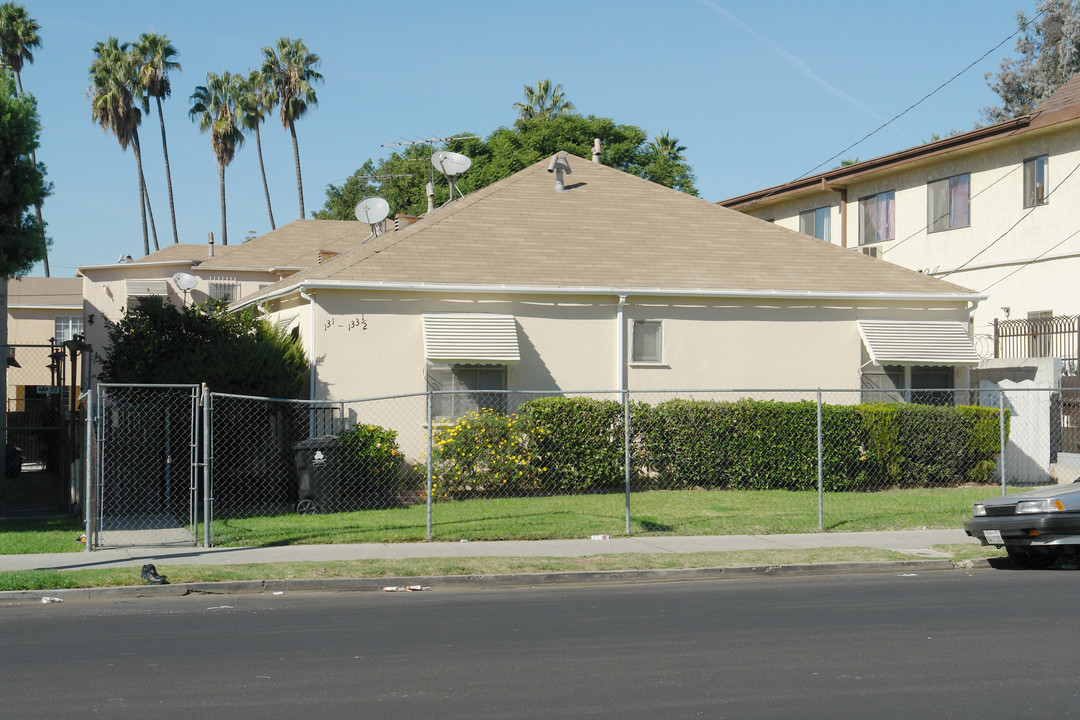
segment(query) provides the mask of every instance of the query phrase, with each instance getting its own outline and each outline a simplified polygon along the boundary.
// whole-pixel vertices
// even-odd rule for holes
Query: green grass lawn
[[[818,498],[815,492],[718,490],[640,492],[631,494],[631,534],[700,535],[818,532]],[[487,499],[439,502],[433,506],[433,539],[442,541],[473,540],[579,538],[596,534],[625,535],[625,495],[619,494]],[[215,546],[233,546],[418,541],[426,539],[426,505],[399,508],[355,511],[315,515],[289,514],[214,520],[211,537]],[[997,494],[994,485],[969,488],[914,489],[867,493],[825,493],[824,500],[824,531],[854,531],[957,527],[970,515],[972,502]],[[70,552],[84,549],[76,540],[83,529],[74,519],[0,521],[0,554],[39,552]]]

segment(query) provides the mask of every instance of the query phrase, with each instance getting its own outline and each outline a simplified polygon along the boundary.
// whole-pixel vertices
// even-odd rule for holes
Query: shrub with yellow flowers
[[[493,496],[529,494],[535,492],[539,487],[532,449],[536,443],[524,421],[516,414],[498,413],[488,408],[468,413],[454,421],[435,428],[433,439],[434,498],[456,498],[483,495]]]

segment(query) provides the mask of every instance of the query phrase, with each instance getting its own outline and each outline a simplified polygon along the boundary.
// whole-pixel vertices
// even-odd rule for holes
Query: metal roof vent
[[[552,156],[547,169],[549,173],[554,172],[556,175],[556,182],[554,188],[555,192],[565,192],[564,179],[563,173],[573,174],[567,160],[566,153],[560,152]]]

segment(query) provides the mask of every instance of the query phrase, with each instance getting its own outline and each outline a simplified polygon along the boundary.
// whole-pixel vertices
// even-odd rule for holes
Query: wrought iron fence
[[[893,390],[547,392],[433,392],[348,402],[310,402],[205,393],[205,484],[191,482],[192,504],[205,508],[207,543],[256,544],[263,542],[347,542],[422,539],[502,539],[659,532],[701,533],[810,531],[852,527],[882,529],[940,523],[957,526],[972,502],[1014,486],[1070,481],[1080,476],[1080,457],[1061,450],[1060,391],[1003,385],[974,390],[935,390],[908,403]],[[921,518],[921,503],[929,496],[947,497],[951,515]],[[761,518],[735,517],[748,498],[767,499],[753,509]],[[899,509],[879,527],[872,520],[884,501]],[[104,475],[121,467],[108,461],[109,446],[98,443],[104,457],[96,465]],[[143,430],[135,444],[148,452],[151,443]],[[145,415],[136,424],[161,424]]]
[[[1053,357],[1063,359],[1068,375],[1077,371],[1078,352],[1080,352],[1080,324],[1077,316],[1047,316],[1007,320],[994,320],[994,358],[1024,358]]]

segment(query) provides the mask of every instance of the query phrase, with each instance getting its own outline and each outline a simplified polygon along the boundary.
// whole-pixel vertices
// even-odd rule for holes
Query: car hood
[[[1034,490],[994,497],[980,502],[983,505],[989,507],[995,506],[1014,505],[1021,500],[1037,500],[1053,498],[1059,499],[1068,511],[1080,511],[1080,483],[1072,483],[1074,484],[1045,486]]]

